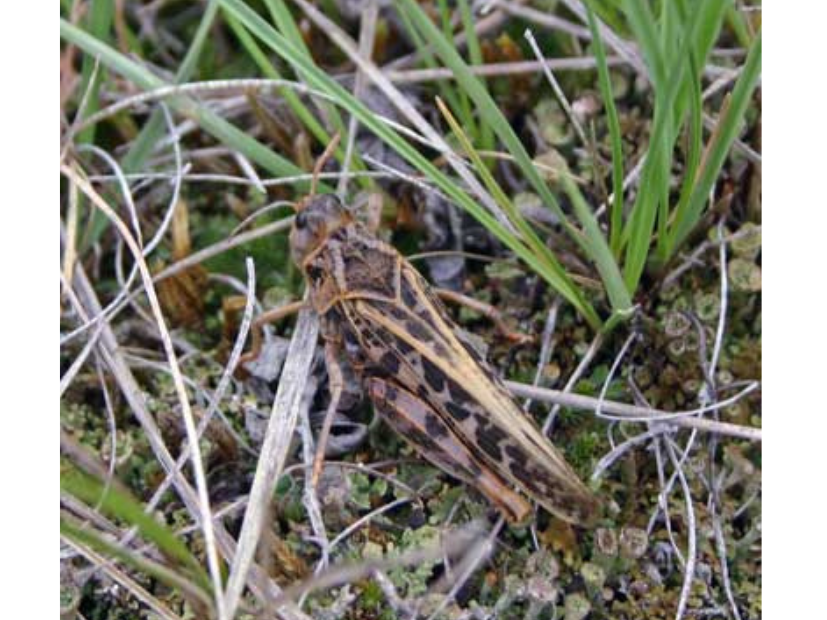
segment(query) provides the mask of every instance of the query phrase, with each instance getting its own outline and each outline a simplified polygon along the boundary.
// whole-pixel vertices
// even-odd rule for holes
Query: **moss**
[[[386,480],[378,477],[368,477],[367,475],[357,472],[348,473],[350,491],[348,500],[358,508],[368,510],[378,504],[387,491],[388,487]]]
[[[673,618],[682,580],[674,555],[664,561],[664,548],[673,553],[659,522],[649,538],[643,530],[656,502],[658,484],[653,455],[640,445],[603,475],[598,492],[609,509],[598,531],[571,528],[539,510],[532,526],[506,526],[491,555],[444,613],[444,617],[557,618]],[[699,366],[700,339],[691,313],[703,324],[708,356],[721,306],[716,248],[710,248],[671,285],[659,290],[664,274],[647,267],[635,301],[641,303],[639,317],[610,333],[575,391],[597,397],[623,340],[634,328],[641,336],[608,387],[607,399],[633,403],[632,378],[649,404],[662,410],[695,407],[704,381]],[[341,458],[380,465],[382,473],[418,491],[416,501],[375,517],[334,549],[332,564],[394,557],[440,540],[450,526],[475,520],[489,524],[496,513],[482,495],[426,463],[400,438],[380,423],[371,428],[368,442]],[[557,168],[575,170],[588,201],[596,207],[611,190],[606,114],[588,112],[586,131],[594,133],[594,144],[585,149],[539,75],[486,79],[533,158]],[[719,386],[761,377],[761,227],[741,190],[741,162],[722,172],[719,187],[737,189],[726,195],[726,226],[739,237],[730,244],[727,330],[716,379]],[[761,449],[727,441],[716,462],[723,481],[720,509],[727,518],[749,501],[736,520],[727,520],[733,588],[744,617],[761,616],[761,512],[760,487]],[[469,217],[461,217],[465,250],[488,254],[494,262],[463,259],[462,289],[504,311],[510,324],[539,336],[556,292]],[[200,316],[199,328],[176,329],[184,373],[197,389],[191,390],[196,411],[204,411],[203,392],[217,385],[225,357],[215,349],[227,340],[221,313],[223,298],[238,293],[221,283],[198,281],[196,298],[185,297]],[[267,201],[297,198],[293,188],[270,188],[266,195],[242,186],[197,185],[185,183],[193,249],[227,240],[241,220]],[[301,295],[304,284],[289,258],[287,235],[281,232],[218,255],[203,263],[204,272],[246,279],[245,257],[256,262],[257,296],[266,308]],[[318,491],[323,518],[331,538],[374,509],[410,493],[380,477],[338,468],[322,477]],[[611,449],[608,433],[617,443],[644,430],[642,424],[609,424],[589,413],[562,409],[552,438],[581,477],[587,479],[597,461]],[[111,377],[106,376],[118,426],[117,479],[146,501],[167,476]],[[61,400],[61,426],[93,457],[109,461],[109,423],[95,372],[87,363]],[[303,503],[304,476],[284,474],[274,488],[271,533],[282,542],[285,556],[319,559]],[[622,67],[611,71],[622,129],[623,150],[631,165],[645,152],[651,129],[651,90]],[[230,458],[219,435],[207,434],[202,444],[214,508],[239,499],[248,491],[258,454],[240,449]],[[705,473],[707,451],[699,449],[686,463],[698,518],[700,576],[708,581],[693,588],[691,612],[723,600],[700,473]],[[311,594],[306,609],[316,617],[366,619],[395,617],[376,581],[365,579],[339,589]],[[323,146],[311,141],[274,94],[259,98],[289,132],[285,141],[262,124],[262,115],[239,107],[232,123],[266,141],[267,147],[302,164]],[[533,381],[539,352],[537,343],[517,349],[497,335],[490,322],[473,311],[449,310],[486,345],[493,366],[513,380]],[[611,311],[594,266],[550,218],[528,220],[604,318]],[[430,207],[400,182],[381,180],[389,212],[396,212],[399,226],[385,218],[380,235],[408,254],[424,250],[421,214]],[[541,371],[547,386],[568,381],[595,334],[566,302],[560,306],[551,362]],[[133,370],[149,410],[175,456],[184,439],[176,391],[168,374],[134,365]],[[174,44],[169,50],[130,34],[125,40],[132,52],[172,74],[179,41],[191,41],[198,11],[162,11],[151,16]],[[213,29],[197,69],[198,79],[252,75],[259,70],[224,28]],[[445,600],[436,587],[446,570],[438,561],[389,571],[394,585],[425,614]],[[81,612],[88,618],[134,618],[147,612],[98,575],[83,586]],[[104,304],[121,289],[112,269],[115,258],[114,236],[105,234],[81,260]],[[545,208],[509,161],[498,160],[490,167],[504,191],[529,215]],[[162,361],[158,339],[135,329],[129,310],[111,320],[123,351]],[[503,26],[506,38],[481,40],[489,62],[522,59],[522,23],[510,18]],[[243,436],[244,406],[269,411],[243,382],[233,382],[220,411]],[[117,157],[138,128],[146,109],[122,111],[120,119],[98,135]],[[578,71],[558,75],[577,108],[594,104],[595,72]],[[386,34],[375,55],[384,64],[411,50],[382,12],[378,29]],[[302,28],[317,61],[339,73],[344,59],[314,27]],[[161,190],[135,191],[140,222],[145,233],[157,228]],[[721,411],[723,421],[761,425],[760,393]],[[172,490],[163,497],[157,515],[176,529],[192,526],[193,518]],[[204,617],[173,593],[134,571],[130,574],[181,617]],[[202,152],[191,160],[195,172],[240,173],[235,160]],[[575,39],[536,33],[549,56],[583,55]],[[699,226],[667,273],[707,239],[717,240],[717,228]],[[686,542],[680,493],[669,496],[677,544]],[[184,151],[216,144],[197,127],[183,136]],[[417,105],[428,116],[436,85],[422,84]],[[598,5],[600,16],[623,35],[631,36],[616,13]],[[61,350],[61,371],[74,361],[83,339]],[[197,534],[181,537],[203,559],[203,539]],[[232,513],[223,517],[226,528],[236,536],[242,517]],[[167,264],[173,259],[167,240],[152,255]],[[255,221],[248,229],[289,214],[286,209]],[[60,329],[75,329],[78,320],[64,312]],[[329,609],[348,597],[356,596],[346,609]],[[397,168],[393,156],[383,152],[376,157]],[[538,420],[549,410],[543,403],[534,404]],[[323,394],[312,404],[314,413],[327,403]],[[71,603],[71,592],[61,589],[61,603]],[[684,181],[676,165],[673,188]],[[543,0],[540,8],[553,11],[556,3]],[[119,97],[121,90],[107,90],[106,98]],[[685,441],[686,431],[677,430],[675,441]],[[751,125],[742,134],[747,139],[756,133]],[[367,148],[359,135],[356,150]],[[571,213],[564,196],[560,206]],[[169,165],[159,158],[158,171]],[[560,174],[547,174],[553,184]]]
[[[428,561],[415,566],[401,567],[390,570],[388,574],[394,584],[404,596],[415,597],[424,594],[428,591],[428,584],[433,575],[438,562]],[[403,531],[398,547],[387,552],[390,557],[401,555],[407,550],[431,547],[439,544],[442,534],[439,528],[427,525],[416,529],[407,529]]]

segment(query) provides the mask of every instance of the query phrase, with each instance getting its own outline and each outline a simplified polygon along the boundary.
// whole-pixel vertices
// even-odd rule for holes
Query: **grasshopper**
[[[478,490],[511,521],[524,523],[532,513],[531,498],[559,518],[580,525],[594,524],[600,505],[557,450],[514,401],[498,377],[450,317],[442,303],[426,281],[396,249],[378,239],[367,227],[356,221],[334,194],[316,195],[315,190],[299,204],[290,235],[291,258],[304,274],[309,287],[309,302],[318,315],[330,380],[331,406],[319,439],[316,479],[332,415],[342,390],[342,362],[350,365],[378,413],[428,461]]]

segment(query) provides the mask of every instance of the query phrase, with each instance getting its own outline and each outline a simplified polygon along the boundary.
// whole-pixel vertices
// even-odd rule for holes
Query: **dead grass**
[[[611,332],[592,333],[570,308],[524,268],[509,280],[472,259],[479,246],[499,264],[510,260],[509,252],[457,214],[444,220],[445,194],[392,154],[366,139],[355,116],[348,117],[344,162],[319,175],[354,200],[363,181],[384,195],[383,233],[410,251],[426,250],[426,260],[460,260],[461,284],[540,336],[537,344],[512,350],[491,333],[489,356],[537,418],[610,507],[597,532],[575,531],[540,514],[527,528],[506,526],[474,492],[419,462],[357,403],[344,412],[367,430],[337,462],[329,458],[318,486],[311,484],[318,410],[324,410],[326,373],[317,353],[318,323],[310,310],[267,334],[266,346],[286,348],[276,385],[237,374],[253,316],[263,307],[301,298],[301,279],[289,262],[285,237],[293,218],[278,210],[299,196],[291,189],[312,179],[307,166],[321,147],[284,104],[285,88],[313,108],[331,133],[330,98],[299,80],[229,78],[257,70],[218,17],[199,64],[200,80],[141,92],[98,64],[83,74],[78,62],[64,63],[62,103],[61,322],[61,425],[63,462],[130,493],[208,569],[210,592],[178,587],[186,573],[158,540],[142,539],[136,526],[66,494],[60,511],[120,554],[64,534],[61,558],[62,586],[85,617],[185,617],[384,618],[579,617],[576,606],[585,604],[593,617],[761,616],[760,292],[744,289],[727,271],[735,257],[760,272],[760,246],[744,249],[745,223],[760,218],[760,165],[753,131],[744,131],[710,201],[705,229],[665,271],[649,274],[633,317]],[[445,68],[419,66],[423,54],[387,37],[403,29],[375,2],[350,21],[298,0],[294,5],[320,63],[479,197],[486,209],[511,224],[442,127],[430,94],[453,77]],[[522,97],[550,97],[543,71],[562,106],[561,124],[573,126],[579,139],[560,148],[587,189],[602,225],[611,200],[592,160],[609,152],[602,119],[574,113],[580,90],[597,90],[582,2],[564,0],[558,16],[518,3],[493,2],[475,29],[492,56],[507,46],[503,33],[534,27],[537,60],[494,61],[475,68],[529,138],[542,147],[542,129]],[[116,2],[113,35],[145,65],[175,73],[197,18],[186,9]],[[605,22],[600,26],[618,82],[638,95],[618,99],[630,157],[623,192],[637,193],[646,135],[647,69],[639,50]],[[173,101],[189,96],[309,172],[275,177],[234,148],[217,148],[193,118],[171,111]],[[717,100],[732,86],[742,55],[708,64],[704,101]],[[161,135],[136,169],[127,154],[150,112],[160,110]],[[553,228],[548,233],[566,266],[587,282],[598,278]],[[192,248],[180,256],[170,235],[175,209],[185,209]],[[515,195],[524,189],[506,156],[491,167]],[[229,281],[246,296],[240,321],[221,313],[222,302],[234,293]],[[194,298],[202,310],[191,325],[177,319],[175,306],[189,308]],[[254,413],[270,409],[262,438],[254,438]],[[173,284],[172,302],[157,293],[162,283]],[[697,308],[702,297],[718,309],[707,316]],[[553,45],[566,53],[547,60],[541,51]],[[531,84],[535,94],[512,92],[515,84]],[[676,315],[682,331],[672,334],[667,319]],[[454,43],[463,50],[467,34],[458,28]]]

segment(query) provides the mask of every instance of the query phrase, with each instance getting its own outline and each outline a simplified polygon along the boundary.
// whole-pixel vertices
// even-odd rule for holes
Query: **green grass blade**
[[[225,18],[228,24],[238,38],[244,48],[253,60],[259,67],[265,77],[272,79],[282,79],[282,76],[263,51],[253,37],[241,23],[231,15],[225,13]],[[293,112],[321,145],[328,145],[332,137],[317,119],[316,114],[309,109],[295,92],[289,88],[280,87],[276,89],[286,102]],[[354,151],[352,155],[351,170],[361,171],[366,169],[360,155]],[[366,189],[373,186],[372,180],[365,177],[360,177],[355,180],[360,186]],[[339,146],[333,155],[339,162],[343,162],[345,157],[345,151],[343,146]]]
[[[676,98],[684,87],[689,64],[687,60],[694,44],[696,30],[702,17],[701,10],[691,14],[685,27],[680,48],[666,74],[668,78],[656,85],[656,109],[649,150],[641,177],[640,188],[623,236],[628,239],[624,267],[624,276],[628,290],[636,290],[648,259],[652,236],[659,206],[663,205],[661,217],[666,218],[665,201],[668,201],[668,186],[674,142],[677,136],[673,123]],[[642,41],[649,37],[648,30],[654,26],[646,21],[648,10],[639,0],[628,0],[627,7],[630,11],[628,17],[637,38]]]
[[[222,7],[236,18],[253,34],[271,49],[300,70],[310,86],[326,93],[401,156],[424,175],[450,198],[466,210],[558,291],[597,329],[600,325],[599,317],[577,288],[573,288],[554,273],[528,248],[470,196],[389,126],[379,120],[373,112],[303,54],[244,3],[239,0],[221,0]]]
[[[457,91],[452,81],[438,80],[436,86],[442,99],[448,102],[452,109],[462,111],[464,121],[470,127],[474,127],[468,99],[463,93]],[[431,48],[424,40],[405,13],[400,13],[401,21],[404,28],[428,69],[435,69],[438,65]],[[447,0],[440,1],[440,9],[444,3],[447,11]]]
[[[684,177],[676,210],[680,210],[682,205],[688,201],[694,189],[694,184],[700,163],[703,149],[703,106],[701,84],[695,63],[693,54],[689,60],[692,73],[694,77],[689,82],[691,86],[688,99],[689,107],[688,130],[688,147],[683,171]],[[664,214],[660,217],[656,259],[660,265],[666,262],[669,252],[669,214]]]
[[[705,152],[699,173],[695,181],[692,196],[675,214],[668,251],[668,257],[672,257],[700,219],[706,202],[731,147],[738,134],[753,93],[760,77],[761,67],[762,40],[760,31],[755,38],[741,73],[733,89],[729,103]]]
[[[226,145],[238,151],[276,176],[289,176],[305,174],[302,170],[288,160],[282,157],[219,116],[198,104],[188,97],[179,96],[169,99],[170,105],[180,113],[192,118],[203,128]],[[102,63],[123,76],[144,90],[152,90],[167,86],[165,82],[146,69],[104,43],[61,18],[60,29],[61,37],[76,45],[88,54],[100,56]],[[309,189],[309,182],[297,184],[304,189]]]
[[[482,181],[512,223],[523,236],[523,238],[533,252],[542,260],[547,263],[549,269],[562,281],[566,281],[572,290],[577,290],[568,275],[549,249],[539,238],[532,227],[528,223],[496,180],[475,148],[470,139],[457,120],[441,100],[437,99],[437,105],[466,153],[470,158]]]
[[[286,4],[283,0],[264,0],[264,3],[277,30],[293,45],[296,50],[307,58],[312,60],[312,55],[310,50],[307,46],[299,28],[295,21]]]
[[[452,103],[454,109],[461,117],[464,125],[475,139],[479,138],[478,125],[472,110],[471,103],[467,95],[451,81],[445,81],[439,80],[440,86],[449,91],[454,95],[458,105]],[[438,5],[442,30],[445,37],[453,40],[452,12],[447,0],[438,0]],[[429,46],[407,17],[402,17],[416,35],[415,39],[418,43],[418,50],[423,57],[429,59],[429,66],[436,67],[437,63]]]
[[[166,526],[161,524],[145,512],[141,504],[124,493],[112,487],[105,490],[101,482],[73,468],[61,473],[61,490],[75,497],[90,506],[99,505],[101,512],[137,528],[143,538],[147,541],[153,543],[168,557],[176,561],[189,570],[202,588],[207,592],[211,591],[211,582],[201,564],[180,539]]]
[[[105,77],[106,71],[102,65],[97,73],[93,72],[99,60],[86,54],[83,59],[81,67],[81,80],[78,91],[84,95],[83,109],[79,111],[80,117],[84,119],[96,113],[100,108],[99,93],[100,87]],[[88,27],[93,36],[105,41],[109,40],[111,27],[114,16],[114,3],[104,0],[93,0],[89,5]],[[96,242],[108,225],[108,219],[96,209],[87,209],[87,200],[85,196],[81,196],[78,201],[78,218],[82,217],[81,213],[86,214],[89,219],[87,233],[81,243],[81,247],[85,248]],[[92,125],[79,132],[75,139],[79,144],[94,144],[97,129],[96,125]]]
[[[170,587],[179,590],[183,593],[198,599],[201,604],[207,609],[211,608],[214,602],[210,590],[204,588],[187,577],[180,575],[164,565],[144,557],[139,554],[110,541],[90,528],[73,523],[73,521],[61,515],[60,526],[61,536],[87,547],[107,557],[116,559],[142,573],[149,576]]]
[[[225,14],[225,19],[230,28],[236,36],[244,49],[265,77],[272,79],[283,79],[283,77],[257,43],[253,36],[249,33],[243,25],[231,15]],[[330,142],[332,136],[317,119],[315,114],[307,108],[296,93],[289,88],[280,87],[275,90],[284,98],[289,107],[320,144],[326,144]]]
[[[402,0],[398,6],[407,13],[418,29],[434,47],[438,55],[453,72],[457,81],[476,105],[482,122],[487,123],[506,147],[525,176],[543,200],[559,217],[572,237],[583,249],[596,266],[614,309],[626,309],[632,304],[616,262],[590,208],[582,200],[575,209],[575,214],[583,227],[582,234],[574,228],[537,170],[521,141],[488,92],[476,76],[474,76],[454,47],[435,26],[414,0]],[[579,189],[572,185],[573,191],[579,193]]]
[[[104,76],[99,73],[93,76],[96,59],[90,56],[84,56],[81,68],[81,81],[79,87],[79,92],[86,93],[86,103],[83,112],[83,118],[89,117],[99,110],[99,88]],[[108,40],[114,14],[114,4],[109,0],[92,0],[89,5],[89,31],[96,37],[102,40]],[[86,128],[77,135],[76,140],[80,143],[93,143],[97,126],[92,125]]]
[[[696,89],[700,93],[704,67],[715,42],[719,36],[728,0],[700,0],[687,8],[685,0],[679,0],[674,3],[680,23],[684,25],[684,30],[678,33],[679,41],[685,37],[690,39],[689,53],[685,56],[690,68],[689,73],[686,77],[674,105],[673,131],[679,135],[687,110],[691,108],[695,96],[692,91]],[[696,23],[692,32],[687,31],[691,20]]]
[[[610,246],[615,257],[619,258],[621,249],[621,236],[623,225],[622,217],[623,213],[623,189],[624,171],[622,145],[622,138],[618,114],[614,99],[604,45],[598,29],[596,19],[590,6],[586,3],[586,8],[589,26],[591,32],[598,72],[598,81],[607,116],[607,124],[609,130],[612,154],[612,176],[613,198],[610,214]]]
[[[412,0],[402,0],[398,6],[405,12],[427,41],[429,41],[445,64],[454,72],[455,79],[474,102],[483,121],[489,124],[512,155],[515,161],[544,200],[567,226],[571,226],[566,215],[562,210],[535,168],[525,148],[478,78],[473,75],[464,61],[454,48],[453,43],[446,39],[417,4]]]
[[[488,169],[482,158],[474,147],[470,138],[455,117],[441,99],[437,98],[436,103],[439,110],[440,110],[463,149],[471,160],[482,181],[497,203],[508,216],[510,221],[519,227],[520,223],[525,225],[525,221],[510,199]]]
[[[277,28],[308,61],[314,62],[310,51],[305,42],[300,30],[286,4],[283,0],[263,0]],[[341,136],[341,144],[346,144],[348,140],[347,124],[343,120],[335,106],[327,102],[319,102],[319,106],[327,113],[328,119],[335,129]],[[354,169],[365,170],[364,165],[358,154],[354,152],[353,157]],[[302,71],[297,71],[298,75],[303,77]]]
[[[480,44],[475,28],[474,19],[468,0],[459,0],[458,5],[463,26],[463,30],[466,37],[470,64],[475,65],[482,65],[484,61]],[[495,149],[494,135],[491,127],[483,121],[479,126],[477,135],[480,147],[484,150],[491,150]],[[493,167],[493,161],[488,164]],[[481,78],[484,84],[484,78]]]
[[[264,76],[271,79],[283,79],[283,77],[243,25],[231,15],[224,14],[225,19],[244,49],[259,68]],[[283,97],[291,109],[305,126],[321,144],[329,143],[332,137],[314,115],[302,102],[299,96],[289,88],[278,88],[277,92]]]
[[[739,45],[745,48],[751,48],[754,38],[750,28],[744,15],[734,6],[732,2],[729,1],[726,12],[726,19],[728,24],[733,31],[738,41]]]
[[[165,131],[161,110],[154,110],[136,138],[131,145],[122,163],[125,172],[137,172],[141,170],[154,147]],[[192,41],[175,75],[175,83],[183,83],[189,80],[194,73],[206,43],[216,15],[218,7],[216,0],[210,0],[205,10]]]
[[[675,2],[662,3],[662,25],[659,37],[657,23],[648,2],[644,0],[626,0],[622,5],[625,15],[639,45],[649,70],[649,77],[654,94],[654,113],[653,126],[661,130],[652,132],[644,170],[641,176],[640,190],[632,207],[622,235],[621,248],[625,247],[624,276],[628,287],[634,292],[648,256],[652,232],[659,212],[663,215],[668,206],[669,179],[674,129],[672,111],[676,98],[667,98],[668,82],[667,68],[677,63],[669,60],[677,55],[675,47],[680,44],[676,35]],[[677,82],[678,89],[683,85]]]
[[[731,6],[731,0],[705,0],[698,6],[693,6],[687,9],[700,14],[699,24],[695,32],[694,54],[698,64],[698,79],[700,79],[703,67],[719,36],[726,13],[727,7]]]
[[[658,40],[656,23],[648,3],[644,0],[625,0],[622,6],[628,21],[635,35],[636,41],[640,47],[645,60],[650,72],[650,79],[657,93],[659,85],[663,83],[666,77],[665,55]]]
[[[681,33],[681,25],[680,10],[683,0],[672,0],[669,2],[663,2],[660,7],[661,11],[660,20],[660,48],[662,52],[663,63],[664,67],[670,67],[679,50]]]
[[[162,134],[164,129],[160,110],[155,110],[142,128],[136,139],[132,142],[121,164],[126,173],[139,171],[141,167]],[[192,44],[185,57],[177,76],[181,81],[185,80],[193,69],[208,30],[216,11],[214,7],[208,7],[202,20]],[[89,33],[98,40],[108,43],[108,32],[114,13],[114,3],[108,0],[92,2],[92,16]],[[109,220],[96,208],[90,215],[91,220],[85,245],[96,242],[109,225]],[[90,126],[79,134],[77,138],[79,142],[93,143],[96,126]],[[87,111],[92,112],[97,110],[97,84],[95,86]],[[94,64],[96,58],[91,55],[85,55],[82,67]]]

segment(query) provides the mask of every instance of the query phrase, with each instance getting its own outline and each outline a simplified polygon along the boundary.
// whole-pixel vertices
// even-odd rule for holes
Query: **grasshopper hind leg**
[[[475,457],[438,414],[428,403],[393,381],[375,377],[366,379],[367,393],[378,411],[391,427],[404,438],[426,459],[439,468],[480,491],[505,514],[509,521],[518,523],[526,521],[533,511],[530,503]]]

